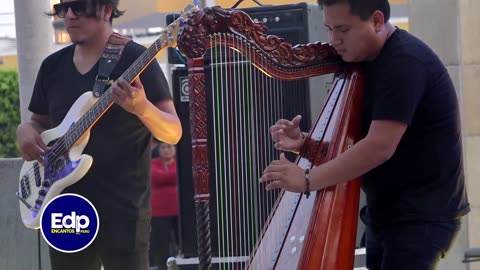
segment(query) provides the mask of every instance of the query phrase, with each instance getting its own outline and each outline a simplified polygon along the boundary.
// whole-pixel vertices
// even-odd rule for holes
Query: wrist
[[[300,151],[302,148],[305,142],[306,137],[305,133],[301,132],[300,133],[300,140],[298,146],[295,150],[295,153],[300,153]]]
[[[16,133],[18,137],[18,134],[28,133],[35,132],[35,131],[39,133],[45,129],[41,129],[40,125],[32,122],[23,122],[25,123],[21,123],[17,128]]]
[[[146,101],[141,102],[141,106],[140,103],[136,108],[136,109],[133,113],[138,117],[140,118],[147,117],[150,110],[152,109],[151,106],[155,106],[151,103],[147,101],[149,100],[144,100]]]

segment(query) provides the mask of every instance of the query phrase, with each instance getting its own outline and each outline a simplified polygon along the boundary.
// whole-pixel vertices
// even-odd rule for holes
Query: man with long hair
[[[100,270],[102,266],[106,270],[148,270],[148,251],[150,220],[150,144],[152,135],[158,139],[172,144],[177,143],[181,135],[181,126],[169,92],[167,82],[158,64],[154,60],[132,84],[124,80],[117,80],[112,87],[112,96],[114,103],[90,130],[90,139],[83,152],[93,157],[93,164],[88,172],[81,180],[66,188],[63,192],[80,194],[90,200],[97,209],[100,220],[100,230],[94,242],[85,249],[76,253],[63,253],[50,247],[51,270]],[[53,53],[44,60],[38,73],[29,109],[33,114],[29,121],[21,124],[17,130],[17,141],[24,159],[43,161],[43,157],[48,148],[39,136],[41,132],[59,125],[77,98],[85,92],[92,90],[99,67],[99,62],[108,40],[113,35],[112,20],[123,14],[118,8],[119,0],[64,0],[54,6],[51,16],[57,16],[64,19],[66,29],[73,44]],[[145,51],[144,47],[130,40],[125,46],[120,59],[109,78],[116,79]]]

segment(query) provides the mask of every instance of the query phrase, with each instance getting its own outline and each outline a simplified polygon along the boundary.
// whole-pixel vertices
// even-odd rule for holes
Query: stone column
[[[462,0],[458,2],[460,28],[459,26],[461,51],[461,75],[463,96],[464,128],[464,141],[465,161],[469,200],[470,200],[472,210],[467,219],[468,228],[467,233],[468,247],[480,247],[480,168],[479,164],[480,154],[480,69],[480,50],[478,50],[478,44],[480,44],[480,19],[478,16],[478,10],[480,10],[480,1],[476,0]],[[480,270],[480,263],[471,263],[469,270]]]
[[[31,114],[28,110],[28,108],[38,70],[43,59],[53,51],[53,30],[51,18],[44,13],[51,10],[50,0],[14,0],[16,34],[17,46],[17,53],[19,76],[19,90],[21,118],[22,122],[30,119]],[[25,228],[20,219],[16,218],[19,215],[13,211],[18,210],[18,201],[13,194],[9,194],[9,196],[5,196],[6,208],[11,209],[10,214],[10,219],[0,219],[0,224],[5,223],[1,228],[6,228],[9,234],[0,235],[0,238],[5,247],[9,246],[12,248],[4,248],[0,254],[2,259],[0,263],[2,269],[49,269],[48,249],[45,241],[39,240],[40,236],[39,231],[30,230]],[[18,177],[21,160],[0,160],[0,167],[5,166],[11,170],[2,170],[2,176],[8,177],[2,183],[16,183],[9,180]],[[15,190],[11,188],[3,190]]]
[[[469,247],[480,247],[480,184],[478,180],[480,176],[480,167],[477,162],[480,157],[480,122],[478,118],[480,114],[480,92],[478,86],[480,82],[480,52],[477,48],[480,41],[480,20],[476,12],[480,9],[480,1],[476,0],[409,0],[409,22],[410,32],[426,42],[439,56],[447,67],[456,87],[461,108],[465,166],[467,189],[472,211],[465,219],[463,228],[455,244],[447,258],[440,263],[439,269],[443,270],[452,269],[476,269],[480,270],[480,264],[474,263],[469,265],[462,263],[464,250]]]
[[[16,37],[17,41],[17,52],[19,68],[19,81],[21,118],[22,122],[30,119],[31,114],[28,110],[28,108],[38,70],[43,59],[53,51],[53,31],[51,18],[44,13],[51,10],[50,0],[15,0],[14,4],[15,12]]]

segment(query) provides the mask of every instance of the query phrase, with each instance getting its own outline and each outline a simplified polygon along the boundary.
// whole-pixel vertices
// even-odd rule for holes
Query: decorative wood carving
[[[188,81],[189,79],[189,91],[190,101],[189,105],[191,113],[190,116],[191,129],[192,145],[192,161],[195,196],[195,201],[204,201],[209,199],[209,177],[208,158],[207,135],[207,116],[205,84],[205,75],[202,68],[192,68],[189,72]],[[196,60],[189,60],[191,66],[203,67],[203,59],[198,59]]]
[[[214,7],[201,10],[192,14],[183,24],[181,32],[178,38],[178,46],[181,52],[189,58],[202,58],[208,48],[218,45],[228,45],[246,53],[254,47],[255,53],[250,60],[278,79],[292,80],[309,77],[321,73],[330,73],[335,72],[342,61],[340,57],[329,44],[320,42],[293,46],[283,39],[273,35],[266,35],[267,27],[262,23],[252,21],[250,17],[242,11],[236,10],[226,10],[219,7]],[[244,38],[245,43],[233,42],[239,38]],[[266,61],[258,61],[262,59],[267,59],[269,63],[261,65]],[[223,38],[213,39],[209,37],[220,36]]]

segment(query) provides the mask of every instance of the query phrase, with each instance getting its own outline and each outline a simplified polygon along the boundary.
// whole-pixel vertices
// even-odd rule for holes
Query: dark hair
[[[117,18],[123,15],[125,11],[120,11],[118,8],[119,0],[86,0],[84,1],[90,2],[92,6],[96,6],[97,7],[111,5],[113,10],[112,13],[112,18],[111,16],[110,21],[111,23],[113,18]]]
[[[345,3],[350,5],[350,12],[355,15],[357,15],[363,20],[367,20],[374,12],[378,10],[382,12],[384,16],[384,22],[387,22],[390,18],[390,5],[388,0],[318,0],[318,4],[323,8],[325,6],[332,6],[330,5]]]
[[[112,15],[110,18],[110,24],[113,20],[113,18],[117,18],[123,15],[125,11],[122,11],[118,9],[119,0],[77,0],[80,1],[86,2],[87,9],[86,7],[87,15],[89,17],[96,17],[98,9],[103,6],[112,6],[113,12],[112,10]],[[57,15],[54,10],[53,14],[48,12],[46,14],[50,16],[55,16]],[[63,3],[63,0],[59,1]]]

